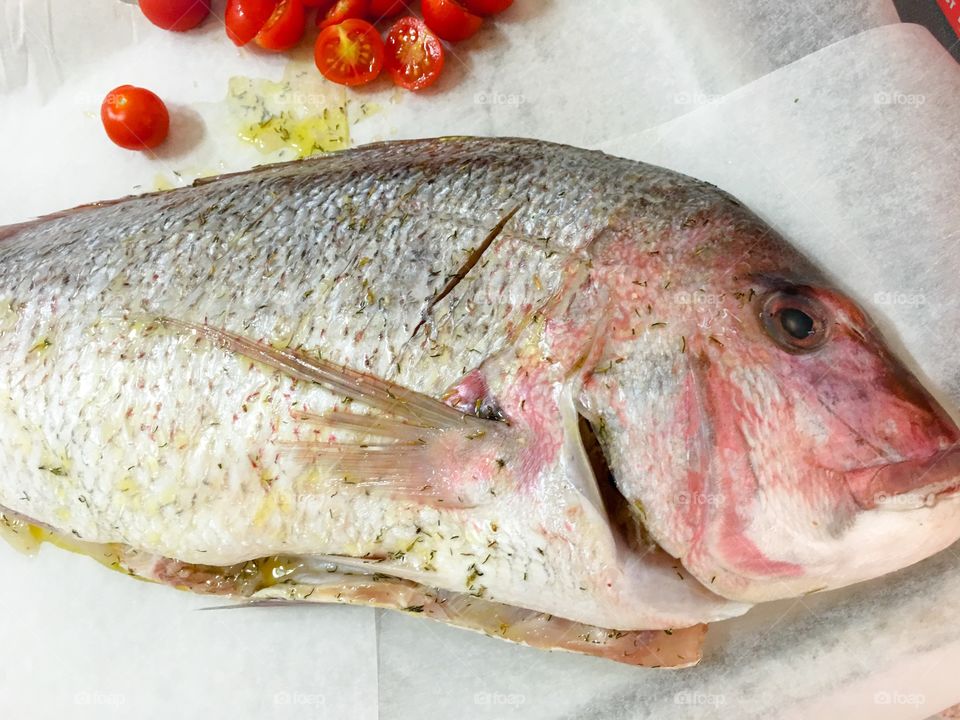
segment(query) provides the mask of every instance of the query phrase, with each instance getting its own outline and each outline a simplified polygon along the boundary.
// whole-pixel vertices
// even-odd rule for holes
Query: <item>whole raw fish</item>
[[[842,586],[904,567],[942,549],[960,536],[958,427],[886,348],[865,313],[747,209],[711,185],[659,168],[569,147],[512,139],[441,139],[382,144],[206,181],[189,188],[88,206],[0,231],[0,510],[13,539],[51,539],[132,574],[178,586],[269,601],[341,601],[400,608],[522,642],[602,655],[633,664],[682,665],[697,661],[705,623],[740,614],[757,602]]]

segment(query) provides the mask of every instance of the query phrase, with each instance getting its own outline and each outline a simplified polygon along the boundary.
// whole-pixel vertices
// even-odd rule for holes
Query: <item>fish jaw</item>
[[[799,596],[830,589],[834,589],[873,579],[911,565],[950,547],[957,539],[957,529],[960,525],[960,500],[954,494],[932,505],[905,510],[881,508],[858,513],[841,535],[812,541],[801,534],[790,540],[790,547],[767,546],[766,550],[772,555],[805,556],[802,573],[755,574],[751,577],[740,566],[728,571],[716,558],[698,565],[690,559],[684,563],[692,573],[725,597],[748,603],[757,603]]]
[[[845,474],[846,481],[855,500],[863,509],[911,510],[934,505],[942,501],[951,500],[960,492],[960,445],[952,449],[932,455],[928,459],[910,460],[851,471]]]

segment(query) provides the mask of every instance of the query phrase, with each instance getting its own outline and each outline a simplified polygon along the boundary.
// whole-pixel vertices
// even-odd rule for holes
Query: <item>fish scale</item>
[[[89,206],[0,230],[0,514],[7,527],[40,526],[62,543],[105,548],[125,570],[161,582],[300,602],[330,566],[344,593],[319,592],[317,598],[391,605],[414,596],[438,619],[550,647],[568,647],[570,631],[590,639],[576,649],[623,659],[642,646],[637,663],[673,665],[695,662],[702,633],[698,624],[743,613],[751,602],[854,582],[907,564],[955,539],[956,428],[871,332],[862,313],[801,256],[735,200],[710,185],[667,170],[579,149],[526,140],[457,138],[382,144],[199,182],[192,187]],[[893,496],[931,488],[948,499],[894,517],[867,495],[876,487]],[[777,322],[784,308],[804,316],[830,342],[810,349]],[[871,562],[849,563],[853,543],[876,537],[893,544]],[[664,636],[643,632],[681,627],[667,659],[656,651]],[[876,437],[886,465],[862,456],[863,437]],[[506,617],[538,631],[500,631],[492,618]],[[282,577],[255,582],[252,573],[283,567]],[[847,533],[824,540],[823,526]]]

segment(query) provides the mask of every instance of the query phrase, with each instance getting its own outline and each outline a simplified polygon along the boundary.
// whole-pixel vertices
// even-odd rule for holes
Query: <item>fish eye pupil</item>
[[[799,340],[804,340],[814,333],[814,320],[808,315],[799,309],[793,308],[786,308],[780,311],[779,316],[780,323],[784,331],[792,337]]]
[[[759,317],[764,333],[783,350],[793,354],[814,352],[825,344],[831,333],[832,326],[830,308],[818,297],[813,289],[803,286],[781,290],[775,290],[764,298]]]

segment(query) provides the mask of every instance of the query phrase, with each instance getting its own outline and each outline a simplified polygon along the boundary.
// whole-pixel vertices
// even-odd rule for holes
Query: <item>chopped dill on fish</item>
[[[192,187],[99,203],[0,230],[0,533],[22,548],[48,542],[92,556],[107,566],[155,582],[262,603],[343,602],[392,608],[534,646],[592,654],[636,665],[669,668],[697,663],[707,623],[740,615],[759,602],[840,587],[896,570],[939,551],[960,537],[960,430],[888,349],[867,316],[823,274],[734,198],[706,183],[663,169],[594,152],[529,140],[453,138],[384,143],[199,182]]]

